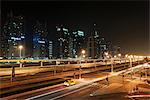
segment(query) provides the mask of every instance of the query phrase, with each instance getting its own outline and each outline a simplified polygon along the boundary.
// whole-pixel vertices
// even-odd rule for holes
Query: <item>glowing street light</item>
[[[127,59],[128,55],[128,54],[126,54],[125,56]]]
[[[119,57],[121,57],[121,54],[118,54]]]
[[[108,52],[105,52],[105,55],[108,56]]]
[[[19,49],[20,52],[19,53],[21,59],[21,53],[23,52],[21,52],[23,48],[22,44],[21,46],[20,44]]]
[[[85,58],[85,55],[83,55],[83,58]]]
[[[82,68],[81,60],[80,60],[79,73],[79,78],[80,80],[82,78],[81,73],[81,69],[82,71],[81,66]],[[85,58],[85,54],[86,52],[87,51],[83,50],[81,52],[82,57]]]
[[[85,54],[85,50],[82,50],[81,53],[84,54]]]

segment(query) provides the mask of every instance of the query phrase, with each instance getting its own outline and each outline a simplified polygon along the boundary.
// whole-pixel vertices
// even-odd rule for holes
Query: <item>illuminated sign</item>
[[[19,38],[11,37],[11,39],[17,40],[21,40],[21,38]]]
[[[84,32],[82,31],[78,31],[78,35],[80,36],[84,36]]]
[[[44,45],[45,41],[38,41],[38,43],[43,43]]]
[[[60,31],[62,29],[58,28],[57,27],[57,31]]]
[[[23,36],[21,36],[21,38],[26,38]]]
[[[68,33],[68,29],[63,28],[63,31],[67,31]]]
[[[78,32],[73,32],[73,34],[76,34]]]

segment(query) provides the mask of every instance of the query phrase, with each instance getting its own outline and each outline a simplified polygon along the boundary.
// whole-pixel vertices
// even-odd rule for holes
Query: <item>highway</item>
[[[68,96],[69,98],[70,94],[76,95],[73,97],[71,97],[71,98],[76,99],[82,94],[86,91],[83,90],[87,88],[90,90],[88,91],[86,90],[88,93],[85,94],[89,94],[89,97],[91,92],[94,88],[94,90],[98,88],[97,85],[93,87],[93,83],[96,82],[101,81],[99,80],[104,80],[107,76],[106,74],[105,76],[91,80],[90,82],[90,80],[86,81],[86,80],[81,81],[81,83],[74,86],[72,86],[65,88],[60,91],[55,91],[48,93],[44,94],[29,98],[26,100],[52,100],[59,99],[66,96],[68,98],[65,100],[69,99]],[[130,70],[124,70],[114,73],[109,74],[108,77],[118,76],[119,75],[125,72],[127,73],[131,73],[131,70],[134,69],[143,67],[145,65],[141,65],[131,68],[128,69]],[[73,94],[75,93],[79,94],[77,95]],[[122,79],[121,77],[120,79]],[[83,95],[82,97],[84,97]]]
[[[48,72],[49,74],[44,73],[40,74],[39,72],[37,77],[36,75],[25,77],[25,79],[29,78],[27,79],[32,79],[32,78],[36,81],[34,82],[39,81],[37,82],[41,81],[41,83],[44,79],[45,81],[53,78],[53,79],[57,77],[57,78],[59,77],[60,79],[60,75],[63,79],[65,76],[71,76],[69,75],[73,76],[73,74],[75,71],[77,76],[79,74],[79,70],[78,67],[76,68],[76,65],[75,68],[72,69],[77,69],[78,70],[73,70],[73,72],[72,70],[68,71],[70,70],[67,70],[63,72],[61,72],[61,75],[59,71],[58,71],[56,75],[57,75],[59,76],[48,77],[51,76],[50,73]],[[111,68],[110,64],[106,65],[101,65],[101,68],[100,66],[96,66],[96,67],[91,64],[93,66],[86,67],[86,63],[85,65],[84,63],[85,67],[82,67],[82,75],[83,73],[82,77],[83,77],[87,78],[86,77],[91,75],[93,76],[91,72],[97,73],[98,70],[101,70],[102,73],[102,70],[105,70],[110,72],[110,70],[106,70],[106,69],[110,69]],[[20,84],[22,83],[26,84],[25,83],[32,83],[35,81],[31,80],[31,82],[29,80],[25,80],[18,83],[16,80],[16,84],[14,81],[13,83],[17,85],[20,83]],[[117,63],[114,67],[114,72],[118,70],[118,69],[123,70],[124,68],[121,67],[125,65],[120,66],[120,64],[117,65]],[[65,94],[70,93],[70,90],[66,90],[61,93],[60,91],[60,94]],[[21,95],[20,97],[25,98],[33,95],[32,93],[30,94],[26,95],[28,96]],[[1,87],[13,86],[13,84],[9,85],[11,84],[9,82],[6,86],[6,84]],[[44,93],[46,92],[39,91],[39,93]],[[125,67],[125,70],[127,68],[129,67]],[[85,73],[89,73],[90,74],[85,74]],[[83,88],[86,88],[84,85]],[[102,74],[102,76],[104,75],[106,74]],[[45,77],[47,74],[47,78]],[[54,96],[57,95],[56,93]],[[34,94],[37,95],[37,93]],[[94,65],[96,65],[95,63]],[[72,72],[71,72],[69,71],[72,71]],[[41,79],[40,78],[41,75]],[[20,79],[22,79],[21,77]],[[32,91],[34,91],[33,89]],[[12,98],[14,98],[13,96]],[[116,67],[117,66],[119,67]],[[105,77],[106,79],[106,76]],[[25,82],[26,81],[28,82]],[[76,88],[75,89],[76,91]],[[77,90],[78,92],[78,89]]]
[[[30,74],[28,75],[32,74],[31,75],[36,73],[48,71],[53,71],[53,72],[57,70],[59,71],[61,70],[65,71],[66,70],[70,70],[75,68],[79,68],[81,66],[83,68],[94,67],[102,65],[109,65],[111,64],[110,60],[109,62],[103,62],[99,61],[101,62],[91,62],[87,63],[83,62],[85,63],[73,64],[69,64],[53,65],[38,66],[22,67],[21,68],[17,67],[15,69],[15,74],[18,75],[23,74],[25,75]],[[12,68],[0,68],[0,74],[1,78],[3,76],[10,76],[12,72]],[[114,61],[113,63],[114,65],[124,63],[129,63],[129,61],[127,61],[123,60],[122,62]],[[138,62],[143,62],[141,59],[140,61],[135,61],[131,63]],[[11,65],[12,64],[8,65],[11,66]]]

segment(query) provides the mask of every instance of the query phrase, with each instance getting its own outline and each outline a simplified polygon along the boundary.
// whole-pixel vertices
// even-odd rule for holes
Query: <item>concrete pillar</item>
[[[70,61],[68,61],[68,64],[70,64]]]
[[[105,64],[107,68],[107,60],[105,60]]]
[[[56,62],[56,66],[55,64],[53,68],[54,74],[55,76],[56,73],[56,67],[58,64],[57,60]]]
[[[80,61],[78,59],[77,64],[80,64]]]
[[[87,63],[87,60],[84,62]]]
[[[145,77],[147,80],[148,76],[147,77],[148,72],[147,69],[145,67]]]
[[[21,69],[23,65],[21,61],[19,65]]]
[[[16,67],[12,66],[12,71],[11,78],[11,82],[13,82],[15,77],[15,68]]]
[[[96,60],[94,60],[94,65],[96,70]]]
[[[81,65],[79,68],[79,79],[81,79],[82,78],[81,73]]]
[[[114,62],[112,58],[111,59],[111,71],[113,74],[113,64]]]
[[[41,60],[40,64],[41,68],[43,66],[43,62]]]
[[[56,73],[56,66],[54,66],[54,76]]]

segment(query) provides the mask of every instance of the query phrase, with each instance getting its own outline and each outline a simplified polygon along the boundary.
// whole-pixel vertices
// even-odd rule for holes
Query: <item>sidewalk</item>
[[[91,94],[93,96],[103,95],[107,94],[120,93],[127,93],[128,94],[136,92],[137,91],[133,91],[133,90],[137,85],[139,89],[138,88],[138,92],[146,92],[150,93],[150,85],[149,85],[144,82],[138,80],[134,80],[130,81],[128,79],[123,83],[112,83],[108,85],[105,85],[101,88]],[[145,85],[145,87],[139,86],[142,85],[140,84]]]

